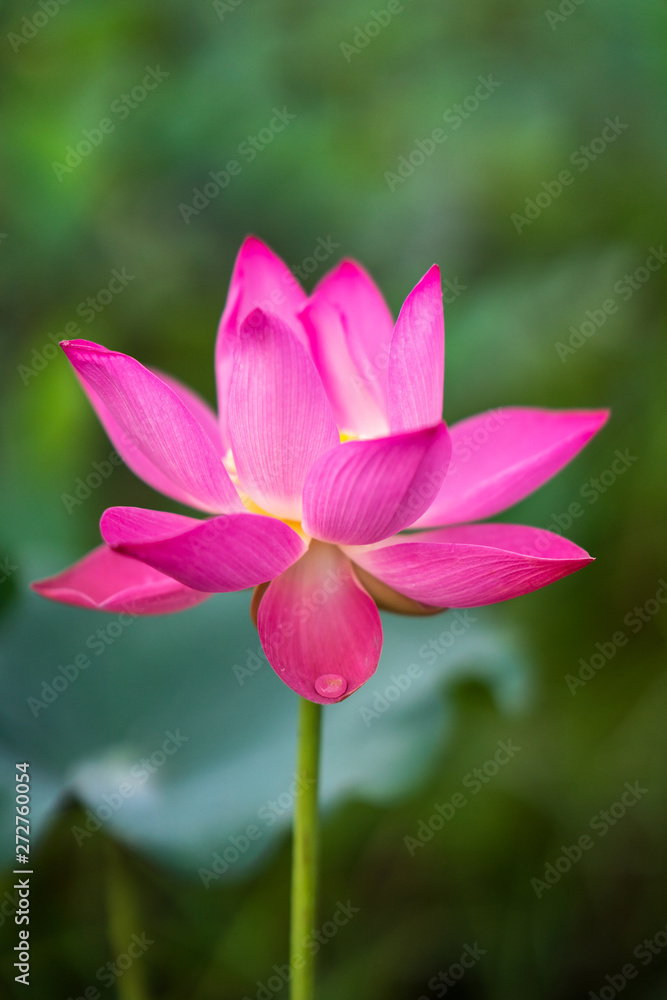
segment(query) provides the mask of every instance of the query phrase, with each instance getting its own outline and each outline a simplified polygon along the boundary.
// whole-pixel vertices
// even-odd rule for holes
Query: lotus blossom
[[[443,420],[444,326],[439,269],[434,265],[408,295],[395,324],[377,286],[355,261],[343,261],[307,296],[284,263],[255,237],[249,237],[238,255],[217,338],[215,358],[219,414],[174,378],[146,368],[133,358],[85,340],[64,341],[61,345],[118,453],[132,470],[155,490],[208,516],[204,518],[133,507],[110,507],[100,519],[104,544],[61,573],[32,585],[44,597],[92,609],[150,615],[187,609],[216,593],[253,588],[252,609],[262,646],[276,673],[298,694],[322,705],[342,700],[367,681],[376,669],[383,641],[379,607],[416,615],[489,604],[527,594],[570,574],[592,561],[585,551],[567,539],[538,528],[502,523],[474,523],[499,513],[534,491],[570,461],[607,420],[607,411],[556,411],[524,407],[506,408],[471,417],[448,428]]]

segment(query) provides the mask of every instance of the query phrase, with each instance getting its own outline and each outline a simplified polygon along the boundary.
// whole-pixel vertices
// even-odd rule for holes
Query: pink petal
[[[166,614],[186,609],[207,599],[212,595],[189,588],[136,560],[117,553],[103,545],[94,550],[72,566],[57,575],[35,582],[30,586],[38,594],[55,601],[95,610],[136,615]]]
[[[316,293],[299,316],[309,338],[311,355],[319,373],[333,410],[338,427],[347,432],[366,437],[372,437],[386,434],[389,429],[388,421],[373,391],[374,374],[362,375],[353,360],[348,339],[348,329],[339,310],[322,295]]]
[[[151,486],[181,502],[211,512],[242,510],[243,506],[215,447],[208,434],[179,395],[157,376],[130,357],[87,341],[73,340],[61,344],[116,449],[128,466]]]
[[[371,440],[345,442],[320,457],[311,470],[306,481],[303,498],[303,523],[306,533],[322,540],[350,544],[370,544],[410,526],[428,507],[439,490],[447,469],[450,453],[450,443],[446,425],[440,423],[433,428]]]
[[[341,317],[349,356],[355,372],[364,380],[369,393],[375,400],[382,414],[386,414],[386,388],[389,354],[393,331],[393,319],[382,295],[370,276],[358,263],[352,260],[344,260],[318,283],[309,302],[318,305],[327,305]]]
[[[426,527],[490,517],[521,500],[553,476],[575,456],[608,419],[609,411],[555,411],[533,408],[511,407],[491,411],[471,417],[451,427],[452,458],[446,479],[432,506],[414,527]]]
[[[261,643],[269,661],[280,678],[298,694],[314,702],[330,704],[350,695],[371,677],[377,666],[381,650],[382,636],[380,616],[375,604],[358,581],[348,560],[336,547],[313,541],[307,553],[289,569],[270,584],[259,603],[258,626]]]
[[[417,429],[437,423],[442,418],[444,374],[444,322],[440,270],[435,264],[408,295],[400,312],[392,339],[388,377],[388,410],[391,429],[396,431]]]
[[[197,591],[226,592],[244,589],[270,580],[285,570],[305,552],[307,546],[289,526],[278,520],[251,513],[234,514],[212,518],[204,521],[169,513],[138,508],[115,507],[104,512],[100,526],[105,541],[115,550],[139,560]]]
[[[584,550],[561,536],[538,528],[504,524],[477,524],[443,529],[391,539],[371,549],[345,549],[350,558],[368,572],[396,590],[422,603],[444,607],[468,607],[485,605],[521,596],[561,579],[590,563],[593,559]]]
[[[231,376],[235,338],[241,324],[254,309],[259,308],[279,317],[296,331],[299,337],[300,329],[296,314],[306,304],[306,295],[297,280],[282,260],[265,244],[254,236],[248,236],[244,242],[238,254],[233,271],[227,300],[219,325],[215,351],[216,376],[218,389],[218,403],[223,440],[228,444],[227,400]]]
[[[148,369],[177,394],[206,433],[219,456],[224,459],[226,452],[220,432],[218,417],[210,405],[197,393],[174,377],[155,368]]]
[[[244,322],[237,342],[228,402],[229,433],[240,486],[259,507],[282,518],[300,520],[303,484],[314,460],[340,441],[335,421],[323,387],[314,365],[288,327],[275,317],[256,309]]]
[[[442,613],[447,609],[425,604],[414,600],[400,593],[363,569],[357,562],[354,566],[355,574],[364,588],[372,598],[380,610],[389,611],[395,614],[407,615],[411,617],[418,616],[431,616]],[[349,551],[353,551],[350,547]]]

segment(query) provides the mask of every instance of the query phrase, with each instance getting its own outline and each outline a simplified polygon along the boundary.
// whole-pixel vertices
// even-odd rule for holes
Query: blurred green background
[[[452,625],[452,614],[419,622],[386,618],[386,646],[377,676],[358,696],[327,711],[320,916],[325,928],[343,902],[358,910],[319,951],[322,1000],[461,998],[548,1000],[626,995],[653,1000],[667,995],[665,636],[666,555],[665,268],[655,267],[666,237],[667,11],[657,0],[563,0],[550,8],[527,0],[324,4],[261,0],[209,3],[6,1],[2,8],[3,170],[0,229],[3,279],[0,691],[2,977],[8,997],[26,995],[13,980],[12,762],[30,760],[33,780],[32,995],[219,1000],[288,995],[279,969],[287,960],[289,825],[295,699],[263,662],[242,685],[234,670],[258,648],[243,595],[221,598],[177,617],[138,622],[37,716],[28,703],[110,618],[43,603],[28,593],[29,580],[58,570],[97,544],[99,514],[115,503],[174,509],[121,466],[76,504],[67,501],[112,448],[54,342],[75,322],[84,336],[175,374],[214,401],[212,346],[236,250],[251,231],[314,282],[343,255],[360,259],[382,287],[393,310],[434,261],[448,286],[445,416],[450,421],[500,404],[612,408],[612,421],[574,463],[505,518],[562,531],[598,558],[587,570],[534,595],[482,612],[431,668],[417,651]],[[91,835],[78,833],[136,765],[180,729],[185,740]],[[468,802],[424,847],[410,851],[404,840],[463,788]],[[361,715],[413,661],[422,671],[401,699],[367,725]],[[492,759],[500,739],[522,748],[474,794],[466,776]],[[182,207],[234,158],[242,170],[193,213]],[[153,942],[121,977],[97,972],[123,955],[133,932]],[[598,817],[620,800],[626,782],[645,789],[636,805]],[[588,832],[595,845],[569,866],[563,852]],[[566,682],[597,654],[602,664],[581,687]],[[225,849],[233,863],[215,879],[202,874]],[[71,152],[88,130],[97,142],[79,161]],[[478,958],[459,980],[457,962],[467,946]],[[128,276],[121,293],[104,293],[114,270]],[[291,117],[281,132],[265,132],[277,110]],[[242,836],[252,822],[262,835],[246,853]],[[151,70],[156,87],[132,94]],[[628,457],[622,472],[613,471],[617,450]],[[325,262],[308,259],[327,244]],[[436,128],[447,140],[428,144]]]

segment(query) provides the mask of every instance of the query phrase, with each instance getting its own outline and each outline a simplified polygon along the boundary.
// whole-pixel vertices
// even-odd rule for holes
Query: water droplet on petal
[[[334,674],[326,674],[318,677],[315,682],[316,691],[323,697],[331,698],[332,699],[341,697],[347,689],[348,683],[342,676]]]

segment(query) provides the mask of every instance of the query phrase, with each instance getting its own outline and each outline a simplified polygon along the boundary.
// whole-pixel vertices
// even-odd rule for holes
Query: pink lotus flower
[[[37,592],[54,600],[99,610],[155,614],[185,609],[217,593],[256,587],[252,603],[263,648],[276,673],[298,694],[325,705],[349,696],[375,672],[383,640],[378,606],[415,614],[494,603],[526,594],[584,567],[592,558],[574,543],[547,531],[518,525],[466,523],[493,516],[531,493],[571,460],[608,418],[607,411],[555,411],[510,407],[468,418],[448,430],[441,418],[444,370],[444,327],[439,270],[434,265],[407,297],[395,326],[380,292],[359,264],[346,260],[324,277],[309,299],[286,267],[265,245],[251,236],[239,252],[217,338],[215,359],[220,413],[217,417],[197,395],[170,377],[149,370],[130,357],[81,339],[61,343],[113,444],[128,466],[157,491],[211,516],[203,520],[155,510],[119,507],[106,510],[101,520],[102,545],[66,571],[33,585]]]

